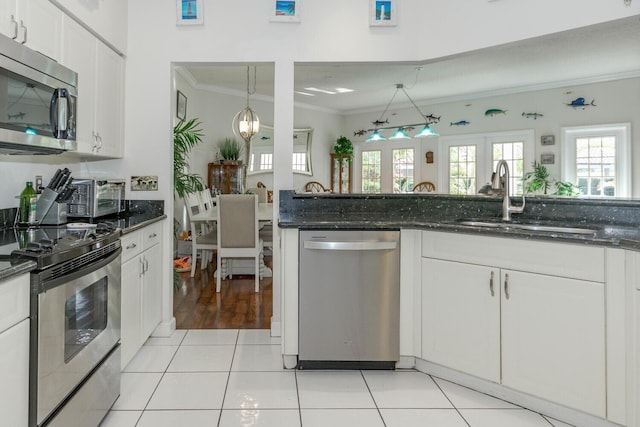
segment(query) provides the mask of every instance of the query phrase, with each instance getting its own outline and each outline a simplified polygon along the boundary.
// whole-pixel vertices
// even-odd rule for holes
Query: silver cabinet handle
[[[505,293],[505,297],[508,301],[509,297],[509,292],[508,288],[509,282],[509,275],[507,274],[505,274],[504,289]]]
[[[302,246],[306,249],[333,250],[377,250],[394,249],[397,247],[397,243],[393,241],[321,241],[304,241]]]
[[[18,38],[18,32],[19,28],[17,20],[16,20],[14,15],[11,15],[11,23],[13,24],[14,28],[14,36],[11,38],[15,40]]]
[[[139,274],[140,277],[144,275],[145,271],[145,261],[141,256],[140,261],[141,270]]]
[[[128,245],[127,244],[126,249],[133,249],[138,246],[134,243],[132,243]]]
[[[21,22],[21,26],[23,29],[23,41],[20,43],[25,44],[27,41],[27,28],[24,24],[22,19]]]
[[[144,264],[145,265],[144,272],[146,273],[148,270],[148,264],[149,264],[147,259],[145,257]]]
[[[157,234],[155,233],[153,233],[149,235],[150,240],[152,238],[158,237],[157,236]]]
[[[490,278],[490,291],[492,298],[495,294],[494,287],[494,273],[492,270]]]

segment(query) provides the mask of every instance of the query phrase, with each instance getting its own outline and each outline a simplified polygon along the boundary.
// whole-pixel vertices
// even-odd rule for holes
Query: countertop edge
[[[0,281],[3,281],[19,275],[29,273],[37,267],[37,263],[29,260],[25,260],[6,268],[0,268]]]
[[[133,226],[128,227],[124,228],[121,230],[121,234],[124,235],[138,230],[147,226],[151,224],[165,219],[168,217],[166,214],[162,214],[162,215],[155,217],[149,219],[141,222]]]

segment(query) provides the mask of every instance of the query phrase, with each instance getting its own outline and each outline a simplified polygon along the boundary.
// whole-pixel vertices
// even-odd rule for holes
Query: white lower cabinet
[[[423,232],[422,283],[422,358],[456,370],[489,380],[519,391],[604,418],[607,414],[606,399],[604,250],[600,248],[499,238]]]
[[[126,366],[141,347],[161,320],[162,284],[161,256],[162,252],[162,222],[157,222],[139,230],[122,236],[122,293],[121,329],[122,369]]]
[[[7,426],[24,427],[28,425],[29,356],[29,273],[6,280],[0,282],[0,379],[0,404],[1,424]]]

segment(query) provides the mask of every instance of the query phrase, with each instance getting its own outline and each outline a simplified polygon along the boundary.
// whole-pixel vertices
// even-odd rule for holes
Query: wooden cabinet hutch
[[[334,193],[351,193],[352,189],[351,172],[352,158],[350,155],[331,153],[331,191]]]
[[[245,187],[246,165],[213,163],[208,163],[208,188],[216,188],[223,194],[240,194],[244,193]]]

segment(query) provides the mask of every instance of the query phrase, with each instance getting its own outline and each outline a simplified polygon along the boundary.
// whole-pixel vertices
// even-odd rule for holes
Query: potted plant
[[[526,193],[537,193],[542,192],[542,194],[547,195],[551,188],[555,186],[555,191],[552,195],[567,196],[576,196],[580,194],[579,188],[574,184],[569,182],[552,179],[549,178],[549,173],[546,167],[534,160],[533,165],[533,171],[525,174],[523,178]]]
[[[226,138],[218,144],[220,154],[226,163],[235,164],[242,164],[242,160],[239,160],[244,148],[236,139],[232,138]]]
[[[202,141],[202,131],[199,127],[200,123],[196,118],[186,121],[182,120],[176,124],[173,131],[174,133],[174,190],[178,197],[182,198],[187,194],[202,190],[204,186],[202,178],[199,174],[189,173],[188,155],[191,149]]]
[[[336,143],[333,148],[334,153],[343,155],[347,162],[351,163],[353,154],[353,146],[351,141],[346,137],[341,135],[336,141]],[[339,160],[342,161],[342,156]]]

